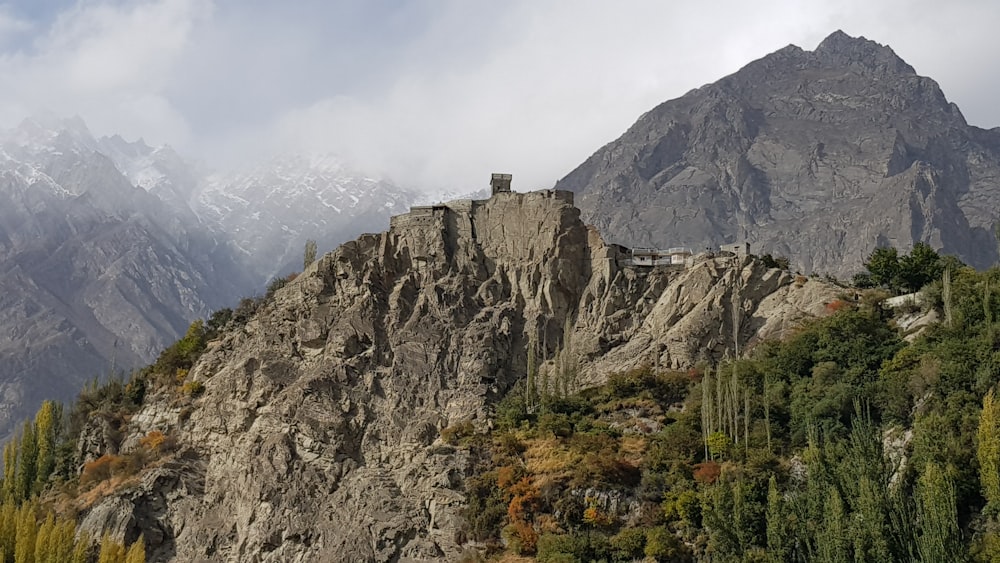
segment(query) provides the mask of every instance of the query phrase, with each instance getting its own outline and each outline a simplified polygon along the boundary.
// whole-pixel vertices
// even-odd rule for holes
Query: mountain
[[[577,193],[584,219],[596,225],[609,239],[626,245],[705,248],[739,240],[751,243],[751,252],[784,255],[800,270],[847,276],[856,271],[875,247],[889,245],[905,249],[920,240],[980,268],[996,263],[1000,164],[1000,129],[985,130],[969,125],[933,80],[920,76],[887,46],[837,31],[811,52],[792,45],[751,63],[734,74],[657,106],[639,118],[621,137],[603,147],[555,185]]]
[[[248,171],[210,175],[202,183],[192,202],[199,216],[217,231],[228,234],[251,269],[268,279],[278,274],[301,270],[304,241],[314,239],[321,248],[329,249],[364,232],[375,232],[384,228],[391,214],[404,212],[416,195],[385,180],[373,178],[350,168],[337,158],[327,154],[284,155],[271,159]]]
[[[630,267],[628,250],[605,243],[596,229],[583,224],[570,192],[500,193],[485,201],[465,200],[417,208],[393,219],[389,231],[362,236],[327,254],[267,300],[245,324],[235,323],[212,343],[190,371],[183,395],[172,375],[147,374],[145,400],[135,413],[116,421],[94,416],[83,430],[81,462],[141,455],[150,436],[169,437],[175,451],[118,489],[105,491],[83,513],[82,528],[98,535],[104,530],[131,541],[142,534],[150,561],[411,561],[456,560],[460,553],[464,481],[471,462],[468,450],[444,443],[440,430],[464,424],[490,426],[495,403],[518,383],[561,393],[603,382],[610,373],[652,364],[685,368],[795,327],[801,319],[824,313],[842,289],[763,266],[760,261],[728,255],[695,257],[689,267]]]
[[[6,435],[20,419],[34,412],[43,399],[68,399],[75,395],[87,380],[150,363],[165,346],[179,338],[194,319],[207,317],[213,310],[237,304],[241,297],[259,292],[274,275],[300,269],[304,242],[314,238],[326,249],[363,233],[384,228],[392,211],[402,210],[413,195],[392,185],[351,171],[329,157],[287,157],[264,163],[248,172],[223,176],[184,158],[168,146],[152,147],[141,140],[130,142],[118,136],[95,138],[80,118],[62,119],[44,116],[28,119],[10,131],[0,132],[0,319],[0,435]]]
[[[33,412],[42,399],[70,399],[86,381],[119,367],[125,369],[148,362],[165,346],[183,334],[189,323],[250,290],[251,282],[217,237],[201,228],[195,216],[163,213],[162,199],[132,184],[100,150],[100,143],[90,135],[82,121],[72,120],[54,126],[30,119],[0,140],[0,310],[4,311],[0,323],[0,387],[0,433],[7,433],[14,423]]]

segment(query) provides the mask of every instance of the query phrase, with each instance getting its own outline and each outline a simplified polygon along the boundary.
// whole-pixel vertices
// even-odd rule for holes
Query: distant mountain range
[[[304,242],[314,238],[323,252],[365,231],[384,230],[391,214],[405,211],[414,195],[387,182],[355,174],[331,157],[279,158],[246,172],[219,174],[187,161],[169,147],[152,148],[142,141],[128,142],[118,136],[95,138],[80,119],[32,118],[0,137],[0,436],[19,419],[34,411],[41,399],[72,397],[86,380],[150,362],[162,348],[183,334],[190,321],[262,290],[269,278],[301,268]]]
[[[920,76],[888,47],[837,31],[811,52],[792,45],[751,63],[734,74],[662,104],[643,115],[625,134],[602,148],[555,185],[576,192],[585,220],[596,225],[610,240],[627,245],[713,247],[723,243],[748,241],[752,252],[785,255],[802,272],[850,276],[876,247],[890,245],[905,248],[920,240],[981,268],[998,261],[996,230],[1000,222],[1000,128],[986,130],[969,125],[932,79]]]

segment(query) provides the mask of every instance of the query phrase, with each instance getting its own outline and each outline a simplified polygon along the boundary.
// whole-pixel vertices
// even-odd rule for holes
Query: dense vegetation
[[[915,248],[905,262],[923,264],[928,276],[896,273],[876,284],[896,293],[925,283],[920,301],[893,313],[880,303],[885,294],[875,288],[828,305],[830,316],[805,324],[790,339],[758,345],[746,358],[680,373],[646,369],[610,376],[607,385],[571,396],[536,394],[520,387],[498,405],[495,428],[478,434],[471,424],[445,429],[444,439],[469,447],[477,461],[468,482],[467,539],[479,543],[487,554],[532,556],[543,562],[656,560],[738,562],[825,561],[1000,561],[1000,399],[993,394],[1000,377],[1000,300],[991,289],[1000,283],[1000,268],[981,273]],[[906,334],[915,318],[936,316],[941,322],[920,323],[919,334]]]

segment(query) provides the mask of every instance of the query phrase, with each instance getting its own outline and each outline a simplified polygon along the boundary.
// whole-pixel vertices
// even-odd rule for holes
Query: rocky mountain
[[[280,273],[301,270],[304,241],[316,240],[320,248],[329,249],[364,232],[376,232],[384,229],[391,214],[404,212],[417,195],[384,180],[369,177],[344,165],[339,159],[327,154],[312,155],[284,155],[265,162],[249,171],[210,175],[200,185],[192,203],[199,216],[215,230],[231,237],[243,260],[265,281]]]
[[[602,382],[609,373],[644,364],[683,368],[785,331],[803,318],[823,313],[841,289],[728,254],[696,256],[689,267],[635,267],[624,248],[605,243],[596,229],[583,223],[569,191],[500,193],[485,201],[466,200],[417,208],[393,219],[389,231],[359,237],[323,257],[267,301],[245,325],[235,325],[210,345],[190,372],[191,386],[205,390],[196,399],[178,400],[175,386],[147,386],[147,398],[119,434],[99,430],[108,421],[95,418],[80,449],[91,459],[108,452],[130,455],[151,435],[169,436],[177,444],[175,453],[88,508],[81,526],[91,531],[107,530],[130,541],[142,533],[150,561],[424,561],[457,559],[462,547],[457,539],[468,453],[443,443],[439,431],[466,421],[488,426],[493,404],[538,365],[533,385],[566,391]]]
[[[390,184],[350,173],[332,159],[287,159],[267,163],[248,173],[232,176],[210,176],[206,168],[184,159],[169,147],[151,147],[141,140],[130,142],[118,136],[95,138],[81,119],[29,118],[12,130],[0,134],[0,321],[0,435],[4,435],[44,399],[73,397],[87,380],[150,363],[162,349],[182,335],[191,321],[260,291],[275,274],[301,268],[304,241],[312,238],[328,249],[363,232],[381,230],[410,195]]]
[[[132,184],[100,149],[100,145],[79,121],[67,121],[59,129],[31,119],[7,135],[0,144],[0,312],[0,434],[5,434],[17,421],[33,412],[42,399],[70,399],[84,382],[115,369],[143,365],[184,332],[190,322],[249,290],[250,281],[220,240],[199,226],[193,214],[164,214],[161,198]]]
[[[751,63],[734,74],[662,104],[643,115],[625,134],[602,148],[555,185],[577,193],[584,219],[596,225],[611,241],[638,246],[711,248],[726,242],[749,241],[753,252],[786,255],[800,270],[847,276],[856,271],[876,246],[892,245],[905,249],[919,240],[980,268],[996,263],[1000,184],[1000,128],[987,130],[969,125],[932,79],[920,76],[888,47],[837,31],[811,52],[792,45]]]

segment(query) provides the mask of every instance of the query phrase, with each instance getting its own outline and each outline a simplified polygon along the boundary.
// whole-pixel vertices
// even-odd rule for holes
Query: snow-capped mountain
[[[382,230],[388,226],[388,216],[406,211],[417,195],[385,180],[371,177],[350,168],[337,158],[327,154],[277,156],[249,171],[212,175],[205,179],[192,203],[196,212],[206,223],[227,234],[258,272],[270,277],[282,272],[300,269],[305,240],[316,239],[321,250],[327,250],[364,232]]]
[[[125,369],[147,362],[185,331],[190,321],[226,304],[253,287],[244,265],[233,260],[229,242],[202,226],[193,212],[175,209],[153,192],[135,186],[79,120],[51,123],[29,119],[13,130],[0,134],[0,436],[47,398],[67,399],[77,392],[83,382],[108,373],[112,365]]]
[[[180,336],[191,321],[262,290],[267,280],[280,273],[300,269],[305,240],[314,238],[323,252],[363,232],[386,229],[389,215],[406,210],[414,195],[394,185],[355,171],[330,156],[282,156],[241,172],[217,174],[184,158],[169,147],[151,147],[141,140],[130,142],[118,136],[95,138],[80,118],[67,119],[30,118],[11,130],[0,131],[0,437],[47,398],[67,399],[91,378],[151,361],[162,348]]]

